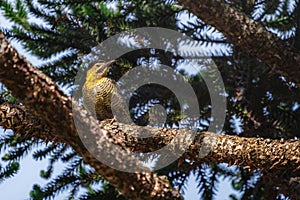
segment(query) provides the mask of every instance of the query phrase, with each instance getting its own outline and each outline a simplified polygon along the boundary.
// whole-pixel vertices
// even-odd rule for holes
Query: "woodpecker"
[[[107,62],[99,62],[93,65],[87,72],[86,80],[84,85],[82,89],[83,97],[83,103],[86,109],[96,116],[98,120],[110,119],[114,118],[116,120],[120,122],[129,124],[131,121],[130,115],[128,109],[126,109],[125,102],[122,96],[117,92],[116,88],[116,84],[114,80],[110,79],[107,75],[111,65],[116,61],[114,60]],[[112,110],[112,105],[115,111],[117,111],[116,116],[113,115]],[[112,102],[112,95],[114,94],[113,98]]]
[[[86,109],[96,116],[98,120],[101,120],[113,118],[113,115],[111,109],[111,97],[115,86],[115,82],[111,79],[106,76],[110,68],[110,65],[115,62],[114,60],[107,62],[99,62],[93,65],[93,67],[88,70],[85,83],[82,89],[83,97],[83,103]]]

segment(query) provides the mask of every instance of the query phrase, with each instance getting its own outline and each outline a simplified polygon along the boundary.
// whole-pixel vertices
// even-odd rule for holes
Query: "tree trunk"
[[[242,48],[246,52],[256,57],[269,66],[276,72],[284,76],[288,79],[295,82],[298,87],[300,86],[300,52],[293,48],[287,43],[281,40],[274,34],[266,30],[262,24],[253,20],[245,14],[231,7],[223,0],[203,0],[199,1],[187,0],[186,1],[180,0],[179,3],[183,5],[184,8],[195,15],[208,24],[212,25],[226,36],[229,41]]]

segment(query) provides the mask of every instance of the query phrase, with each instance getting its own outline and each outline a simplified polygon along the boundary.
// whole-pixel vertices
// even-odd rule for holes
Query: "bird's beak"
[[[106,67],[108,67],[112,64],[116,62],[116,60],[113,60],[109,61],[105,63]]]
[[[105,73],[104,71],[105,74],[108,73],[109,69],[110,69],[110,65],[116,62],[116,60],[112,60],[107,62],[106,61],[104,68],[105,66]]]

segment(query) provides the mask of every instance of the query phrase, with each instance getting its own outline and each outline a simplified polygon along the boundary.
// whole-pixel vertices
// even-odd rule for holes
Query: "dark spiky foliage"
[[[260,136],[267,138],[299,138],[300,113],[298,108],[299,98],[299,90],[293,83],[288,81],[256,58],[249,55],[229,42],[220,32],[177,5],[175,1],[95,1],[63,0],[59,1],[41,0],[33,1],[25,0],[1,1],[1,8],[6,18],[10,20],[13,25],[8,29],[1,28],[9,39],[20,42],[27,51],[45,61],[40,66],[36,66],[59,84],[69,87],[73,86],[76,73],[83,65],[81,57],[91,52],[93,47],[113,35],[133,28],[155,26],[177,30],[193,38],[196,42],[190,45],[195,47],[204,46],[208,48],[208,55],[212,57],[221,72],[226,88],[228,105],[223,133],[248,137]],[[0,181],[13,176],[19,170],[19,160],[32,151],[35,160],[49,159],[49,166],[39,174],[47,180],[48,182],[45,186],[35,185],[30,193],[32,199],[54,199],[57,194],[66,191],[68,199],[123,199],[116,189],[106,182],[87,165],[83,163],[81,158],[70,148],[64,144],[45,144],[32,138],[26,138],[8,133],[1,135],[0,141],[1,151],[5,153],[2,159],[4,164],[0,165]],[[295,48],[300,50],[300,23],[299,18],[300,8],[299,1],[283,0],[266,1],[262,0],[247,1],[241,0],[229,0],[229,4],[261,23]],[[264,199],[272,194],[263,189],[266,185],[261,173],[237,167],[233,169],[220,164],[211,163],[210,165],[200,164],[193,171],[198,183],[200,199],[213,199],[218,190],[220,179],[225,178],[230,180],[234,189],[240,192],[244,199]],[[166,122],[159,126],[174,127],[180,126],[179,121],[181,117],[176,98],[173,93],[166,88],[148,84],[136,91],[130,102],[131,114],[137,124],[147,125],[149,118],[148,112],[153,105],[160,104],[168,110]],[[116,80],[134,66],[143,64],[147,65],[156,62],[171,66],[184,75],[189,75],[188,70],[178,70],[179,65],[187,65],[184,59],[172,53],[166,53],[162,50],[145,49],[139,52],[134,51],[122,56],[112,69],[109,75]],[[210,100],[206,86],[200,73],[189,76],[189,82],[193,87],[197,96],[201,115],[200,123],[195,128],[203,130],[207,129],[210,121]],[[168,176],[172,184],[185,192],[188,179],[191,174],[189,162],[180,160],[157,172]],[[54,166],[60,161],[64,167],[60,175],[53,175]],[[190,56],[197,55],[196,48],[190,48],[185,50],[184,54]],[[3,93],[5,100],[16,101],[5,89]],[[233,194],[230,199],[238,199]]]

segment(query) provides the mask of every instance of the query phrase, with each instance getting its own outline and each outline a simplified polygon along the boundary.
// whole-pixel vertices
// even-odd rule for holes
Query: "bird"
[[[112,79],[107,76],[111,66],[116,60],[112,60],[107,62],[103,61],[95,63],[87,72],[86,79],[82,89],[83,99],[83,104],[86,109],[100,121],[107,119],[116,119],[112,112],[112,105],[118,112],[116,113],[121,113],[118,117],[118,121],[125,123],[129,123],[131,120],[130,116],[129,111],[126,110],[125,102],[121,94],[117,93],[116,86],[116,82]],[[114,99],[112,102],[112,95],[114,95]]]

